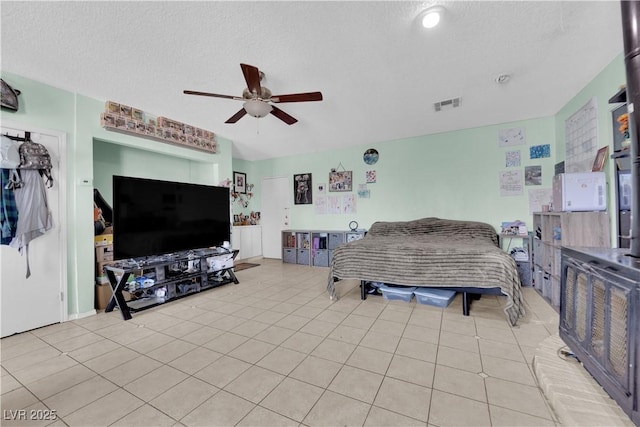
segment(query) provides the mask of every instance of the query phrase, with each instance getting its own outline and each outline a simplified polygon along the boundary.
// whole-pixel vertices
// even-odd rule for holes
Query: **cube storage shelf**
[[[533,212],[533,226],[534,232],[532,260],[534,268],[533,281],[534,288],[557,310],[559,310],[561,295],[561,246],[594,247],[604,248],[611,246],[609,218],[607,212],[594,211],[596,212]]]
[[[364,230],[350,231],[308,230],[284,230],[282,233],[282,258],[284,263],[298,264],[311,266],[326,267],[330,266],[332,261],[333,251],[338,245],[363,238],[366,233]]]

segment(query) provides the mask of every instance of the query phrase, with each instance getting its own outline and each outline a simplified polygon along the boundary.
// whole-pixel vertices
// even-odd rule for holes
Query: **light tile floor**
[[[260,259],[260,266],[237,273],[240,285],[226,285],[135,314],[131,321],[123,321],[118,312],[104,313],[15,335],[1,340],[1,389],[2,425],[137,426],[340,426],[462,426],[552,426],[558,424],[535,382],[531,364],[537,343],[558,331],[558,315],[532,288],[524,288],[527,314],[515,328],[508,325],[500,297],[484,296],[473,304],[469,318],[462,315],[460,295],[445,309],[372,297],[361,302],[357,281],[341,281],[337,286],[339,301],[330,301],[325,291],[328,269],[284,264],[277,260]]]

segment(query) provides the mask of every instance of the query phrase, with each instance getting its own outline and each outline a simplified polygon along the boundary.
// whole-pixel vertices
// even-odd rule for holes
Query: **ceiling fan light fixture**
[[[421,25],[425,28],[430,29],[435,27],[441,22],[444,12],[444,8],[439,6],[436,6],[428,8],[420,13],[418,18]]]
[[[261,118],[266,116],[272,111],[273,107],[269,103],[259,100],[248,100],[242,105],[248,114],[252,116],[257,118]]]

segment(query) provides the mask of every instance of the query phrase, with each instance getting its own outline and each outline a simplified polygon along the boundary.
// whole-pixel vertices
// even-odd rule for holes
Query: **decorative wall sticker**
[[[521,170],[506,170],[499,172],[499,176],[500,196],[517,196],[523,194],[523,175]]]
[[[530,148],[530,158],[532,159],[543,158],[547,158],[551,156],[550,151],[550,144],[546,144],[542,145],[532,146]]]
[[[509,129],[503,129],[499,131],[498,142],[500,147],[512,146],[526,144],[526,136],[524,128],[511,128]]]
[[[370,191],[368,188],[367,184],[359,184],[357,194],[358,194],[358,198],[364,198],[369,199],[370,197]]]
[[[542,170],[540,165],[535,166],[525,166],[525,186],[538,185],[542,185]]]
[[[522,151],[519,150],[515,151],[507,151],[505,154],[505,166],[508,167],[517,167],[521,166],[521,152]]]
[[[379,154],[377,150],[372,148],[366,150],[363,156],[363,159],[366,164],[371,165],[375,164],[378,160],[379,158]]]
[[[366,171],[365,175],[366,181],[366,183],[375,183],[377,178],[377,175],[375,170],[370,170],[372,171]]]

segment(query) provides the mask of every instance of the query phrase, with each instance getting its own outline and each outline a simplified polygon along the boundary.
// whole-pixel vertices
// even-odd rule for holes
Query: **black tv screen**
[[[118,176],[113,175],[113,209],[114,255],[115,259],[128,259],[219,246],[225,241],[230,241],[230,199],[229,188],[194,184]]]

